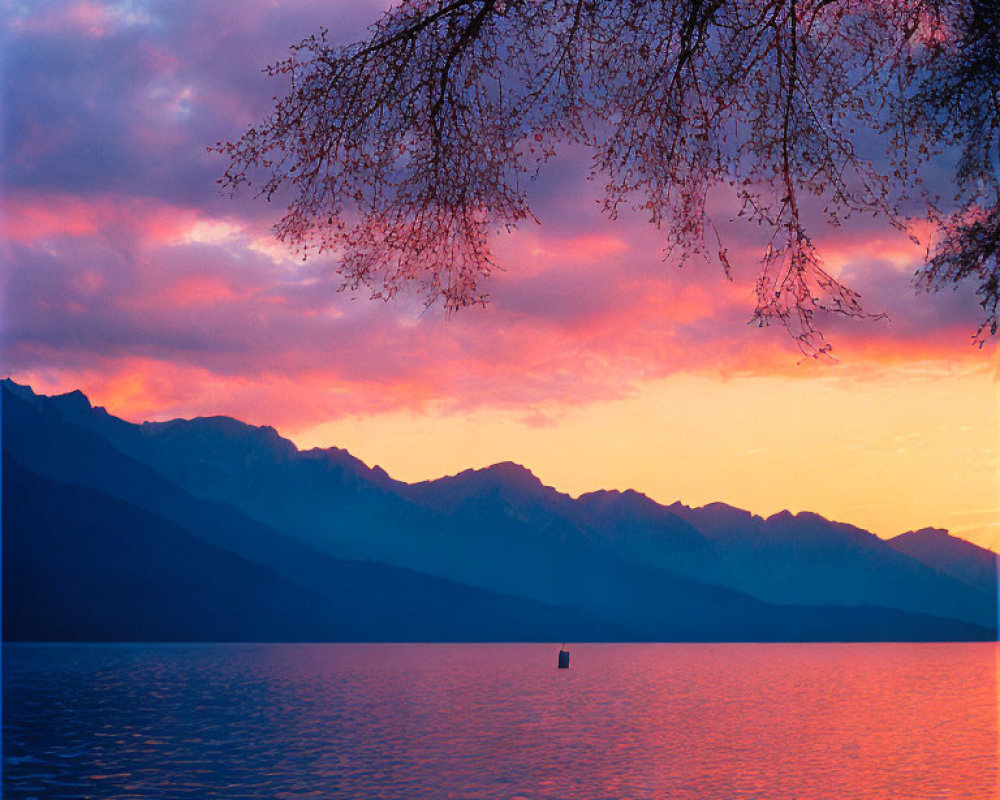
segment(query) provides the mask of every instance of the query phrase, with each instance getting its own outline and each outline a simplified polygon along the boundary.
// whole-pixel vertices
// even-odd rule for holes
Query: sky
[[[664,503],[726,502],[762,514],[809,510],[889,536],[933,525],[1000,551],[1000,442],[997,344],[971,345],[979,310],[971,286],[934,295],[915,295],[909,281],[925,250],[879,220],[856,219],[841,229],[812,228],[820,257],[860,292],[867,309],[889,314],[882,322],[831,319],[822,323],[837,360],[805,361],[781,329],[749,327],[760,235],[727,221],[725,197],[713,200],[734,266],[734,281],[726,282],[718,265],[690,263],[682,269],[663,258],[664,234],[628,214],[613,223],[601,216],[585,153],[566,151],[543,171],[530,196],[538,220],[496,240],[496,250],[506,269],[490,280],[491,305],[448,316],[408,295],[387,303],[340,291],[335,262],[321,257],[302,261],[271,235],[281,207],[245,195],[223,196],[215,185],[226,164],[206,146],[235,138],[264,115],[285,85],[261,72],[292,44],[326,26],[335,42],[362,38],[385,4],[358,0],[293,2],[19,2],[0,0],[0,49],[4,82],[0,294],[0,372],[45,394],[81,389],[111,412],[133,421],[222,414],[273,426],[301,447],[335,445],[410,482],[512,459],[526,465],[544,482],[573,495],[600,488],[635,488]]]

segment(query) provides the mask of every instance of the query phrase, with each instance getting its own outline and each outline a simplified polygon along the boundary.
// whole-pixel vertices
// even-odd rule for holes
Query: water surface
[[[571,670],[555,669],[557,645],[5,645],[3,653],[3,797],[8,798],[435,798],[531,798],[537,800],[604,798],[811,800],[958,798],[996,800],[998,793],[997,647],[995,643],[954,644],[581,645],[573,647]]]

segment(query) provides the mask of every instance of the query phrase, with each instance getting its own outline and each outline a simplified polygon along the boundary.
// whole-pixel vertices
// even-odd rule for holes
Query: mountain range
[[[574,498],[542,484],[527,468],[508,462],[414,485],[400,482],[338,448],[300,450],[270,427],[254,427],[224,416],[134,425],[94,407],[80,391],[48,398],[8,379],[2,382],[3,453],[3,634],[7,640],[178,641],[582,641],[739,641],[966,640],[997,638],[997,555],[937,529],[912,531],[890,540],[810,513],[779,513],[766,519],[722,504],[664,506],[635,491],[599,491]]]

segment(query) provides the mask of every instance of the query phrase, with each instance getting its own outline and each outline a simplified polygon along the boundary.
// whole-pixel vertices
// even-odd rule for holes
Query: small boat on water
[[[570,665],[570,652],[566,649],[566,645],[564,643],[560,649],[558,655],[558,669],[568,669]]]

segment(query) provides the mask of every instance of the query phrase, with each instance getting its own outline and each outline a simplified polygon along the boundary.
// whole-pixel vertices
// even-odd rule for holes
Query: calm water
[[[572,669],[556,671],[556,645],[363,645],[5,646],[3,652],[3,796],[7,798],[490,798],[699,798],[776,800],[958,798],[998,798],[997,644],[932,645],[581,645],[572,648]]]

